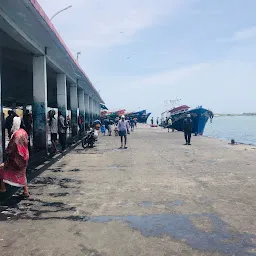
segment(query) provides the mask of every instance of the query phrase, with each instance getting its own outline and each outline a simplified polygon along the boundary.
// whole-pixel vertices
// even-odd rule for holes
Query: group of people
[[[18,187],[23,187],[23,195],[28,198],[29,195],[26,176],[26,171],[28,163],[29,157],[29,139],[28,132],[24,129],[26,129],[25,123],[30,120],[22,119],[18,116],[11,111],[10,111],[6,121],[6,127],[8,131],[8,135],[10,140],[7,147],[5,151],[5,161],[0,166],[0,192],[5,192],[6,188],[5,184],[7,184]]]
[[[57,135],[59,135],[59,142],[61,146],[61,151],[64,151],[66,147],[66,139],[67,135],[66,134],[68,127],[67,123],[61,111],[58,111],[58,117],[56,117],[56,113],[55,110],[50,110],[49,113],[49,127],[51,136],[51,140],[53,149],[53,153],[57,153],[58,152],[57,147]]]
[[[30,139],[29,139],[32,133],[32,117],[28,109],[24,114],[22,119],[13,111],[9,109],[8,116],[5,121],[5,127],[8,132],[9,142],[7,147],[5,151],[5,158],[4,162],[0,166],[0,193],[6,191],[6,184],[13,186],[19,187],[23,187],[23,197],[29,197],[26,175],[26,171],[28,164],[29,159]],[[60,110],[58,114],[58,120],[55,116],[56,112],[52,109],[49,113],[49,125],[51,136],[51,141],[53,146],[54,152],[57,152],[57,134],[59,134],[59,140],[63,151],[66,146],[66,131],[67,127],[65,119]]]
[[[130,134],[130,131],[134,131],[134,130],[137,125],[137,119],[135,118],[125,118],[124,114],[120,117],[118,117],[113,120],[114,119],[110,119],[106,118],[102,120],[101,125],[101,131],[105,136],[106,134],[106,129],[108,132],[108,136],[112,136],[113,129],[114,131],[116,136],[118,136],[119,135],[121,139],[121,144],[120,148],[124,148],[127,149],[127,134]]]

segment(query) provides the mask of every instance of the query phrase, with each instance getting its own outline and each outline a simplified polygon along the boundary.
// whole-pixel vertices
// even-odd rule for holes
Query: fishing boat
[[[128,119],[132,118],[136,118],[138,123],[146,123],[148,118],[151,114],[152,113],[147,113],[147,111],[145,110],[143,110],[135,112],[125,112],[127,111],[123,109],[118,111],[110,112],[102,111],[101,116],[101,117],[105,118],[114,119],[123,115],[125,115]]]
[[[172,126],[175,130],[182,131],[183,131],[183,123],[184,119],[188,116],[186,115],[190,113],[193,124],[192,133],[195,133],[195,135],[203,135],[204,129],[206,124],[209,119],[212,120],[214,116],[213,112],[200,106],[196,108],[192,109],[190,109],[190,107],[186,105],[180,105],[182,106],[175,107],[170,110],[166,111],[162,113],[161,118],[162,123],[164,123],[166,119],[166,117],[172,119]]]
[[[133,112],[127,113],[125,114],[127,118],[136,118],[138,123],[147,123],[147,121],[148,117],[152,114],[151,113],[147,113],[147,111],[146,110],[142,110],[137,112]]]

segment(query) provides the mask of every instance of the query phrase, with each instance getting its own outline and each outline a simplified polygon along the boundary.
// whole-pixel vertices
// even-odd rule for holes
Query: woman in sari
[[[6,150],[6,159],[4,163],[0,165],[0,192],[5,192],[6,190],[5,183],[14,186],[19,187],[23,187],[24,191],[24,196],[27,197],[29,196],[26,175],[26,171],[28,163],[29,158],[28,143],[28,136],[25,130],[21,128],[21,121],[20,117],[14,117],[13,122],[11,139]]]

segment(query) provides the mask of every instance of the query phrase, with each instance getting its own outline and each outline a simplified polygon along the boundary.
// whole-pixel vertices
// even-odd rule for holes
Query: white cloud
[[[242,41],[251,39],[256,38],[256,26],[251,27],[247,28],[246,28],[235,32],[230,38],[226,38],[218,39],[217,42],[231,42]]]
[[[170,86],[174,85],[188,78],[198,72],[202,72],[207,66],[207,64],[203,63],[199,63],[201,64],[197,64],[190,66],[168,71],[161,72],[147,76],[148,77],[134,79],[134,81],[129,83],[129,88],[133,89],[146,87],[147,88],[151,87]]]
[[[85,51],[94,48],[106,48],[113,45],[124,44],[131,41],[138,32],[155,24],[163,17],[170,14],[180,6],[184,2],[181,0],[139,0],[110,0],[106,1],[100,0],[73,0],[72,3],[73,7],[65,12],[58,15],[53,21],[54,24],[67,43],[71,48],[78,49]],[[39,2],[45,10],[48,15],[51,16],[60,9],[70,4],[70,1],[64,0],[57,0],[53,1],[39,0]]]

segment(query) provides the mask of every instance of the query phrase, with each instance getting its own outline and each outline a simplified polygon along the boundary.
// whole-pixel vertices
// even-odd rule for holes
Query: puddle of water
[[[245,233],[243,234],[230,232],[230,227],[218,217],[213,214],[199,214],[183,215],[175,214],[173,215],[163,214],[157,215],[135,216],[99,216],[90,218],[89,221],[99,223],[106,223],[112,221],[120,221],[127,222],[129,226],[140,231],[143,236],[148,237],[156,237],[166,235],[168,235],[178,240],[186,241],[185,242],[194,249],[212,251],[216,251],[230,255],[240,255],[247,256],[256,254],[249,252],[256,249],[256,244],[252,242],[256,237],[255,235]],[[207,217],[213,222],[212,232],[206,232],[194,226],[191,220],[192,217]]]

